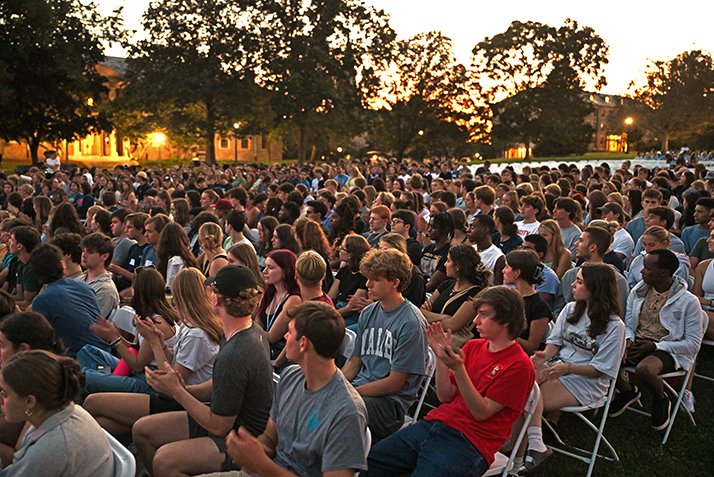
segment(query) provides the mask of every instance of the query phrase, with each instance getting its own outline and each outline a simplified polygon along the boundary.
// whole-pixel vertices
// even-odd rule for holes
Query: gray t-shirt
[[[262,434],[269,418],[273,392],[272,369],[269,358],[269,344],[263,330],[254,322],[251,327],[237,333],[226,342],[222,343],[221,348],[216,357],[213,369],[211,411],[218,416],[237,416],[233,428],[236,432],[242,425],[255,436]]]
[[[112,262],[116,262],[122,264],[126,264],[128,261],[130,247],[138,242],[129,238],[125,237],[114,242],[114,251],[112,259]]]
[[[574,365],[591,365],[603,374],[598,378],[591,378],[574,374],[565,375],[559,379],[567,389],[578,400],[581,405],[587,405],[597,401],[606,395],[610,381],[616,378],[622,357],[625,337],[625,326],[622,320],[616,316],[611,316],[606,331],[593,339],[588,334],[590,319],[586,310],[575,325],[567,322],[575,307],[575,303],[568,303],[556,321],[555,325],[546,343],[561,346],[558,356],[566,363]]]
[[[566,247],[571,251],[572,259],[575,260],[575,245],[577,241],[581,235],[581,231],[575,224],[570,227],[566,228],[561,228],[562,239]]]
[[[707,238],[702,237],[698,240],[689,255],[691,257],[699,259],[700,262],[709,259],[714,258],[714,254],[708,250]],[[682,252],[678,253],[684,253],[684,247],[682,242]],[[671,246],[670,247],[670,251],[675,251]]]
[[[174,361],[193,372],[186,381],[186,385],[191,385],[200,384],[211,379],[215,359],[219,349],[219,344],[212,341],[206,332],[200,328],[187,326],[183,323],[177,332],[174,347]]]
[[[299,366],[295,365],[284,370],[276,390],[270,416],[277,426],[279,440],[276,451],[275,463],[297,475],[305,477],[320,477],[326,472],[344,469],[367,470],[364,440],[367,424],[367,412],[362,398],[338,370],[330,381],[323,387],[313,392],[306,389],[306,381]]]
[[[406,412],[416,397],[421,380],[426,371],[427,349],[426,329],[427,323],[419,309],[407,300],[390,312],[384,311],[379,301],[364,308],[359,317],[356,345],[353,354],[362,360],[362,368],[352,383],[355,387],[379,380],[388,376],[392,370],[409,374],[402,389],[390,398],[396,400]]]
[[[91,287],[97,298],[101,316],[105,319],[109,317],[114,310],[119,307],[120,301],[120,297],[115,284],[112,279],[112,275],[108,272],[96,277],[90,281],[87,281],[88,275],[88,271],[76,279],[86,283]]]
[[[74,477],[112,477],[114,468],[111,448],[103,431],[89,413],[80,406],[70,403],[68,406],[46,419],[37,429],[30,427],[21,442],[20,448],[14,455],[12,465],[6,466],[0,473],[3,477],[35,476],[50,477],[70,475]]]

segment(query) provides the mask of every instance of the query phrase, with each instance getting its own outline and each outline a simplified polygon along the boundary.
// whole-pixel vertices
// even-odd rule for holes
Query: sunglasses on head
[[[152,264],[151,265],[147,265],[138,267],[134,269],[134,273],[138,273],[143,270],[147,269],[151,269],[156,270],[156,266]]]

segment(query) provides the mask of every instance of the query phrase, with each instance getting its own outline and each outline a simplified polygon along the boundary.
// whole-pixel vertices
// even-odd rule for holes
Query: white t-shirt
[[[615,232],[613,242],[611,245],[611,249],[615,252],[624,254],[626,259],[628,260],[631,258],[635,245],[634,241],[629,233],[624,229],[620,229]]]
[[[537,234],[540,225],[539,221],[527,224],[523,221],[519,221],[514,223],[518,228],[518,233],[521,237],[525,237],[531,234]]]
[[[481,251],[480,252],[475,245],[473,249],[476,249],[480,256],[482,262],[487,269],[494,271],[495,266],[497,261],[500,257],[504,255],[500,248],[499,248],[493,243],[488,249]]]

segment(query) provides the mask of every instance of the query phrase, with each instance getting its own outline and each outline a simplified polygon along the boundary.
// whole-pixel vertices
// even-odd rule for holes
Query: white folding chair
[[[434,374],[436,366],[436,358],[434,353],[431,348],[428,348],[428,353],[426,367],[426,372],[420,390],[420,395],[413,416],[405,415],[403,427],[404,428],[412,424],[417,421],[423,404],[430,387],[430,384]]]
[[[133,454],[110,434],[105,430],[105,434],[109,442],[112,451],[114,463],[114,477],[134,477],[136,469],[136,462]]]
[[[523,411],[524,417],[524,422],[509,457],[499,452],[496,453],[494,461],[484,475],[484,477],[494,476],[499,474],[503,477],[507,476],[512,467],[523,438],[526,432],[534,411],[540,398],[540,393],[539,386],[534,382],[532,391],[528,399],[525,404]]]
[[[694,367],[693,365],[688,371],[681,370],[659,375],[663,380],[667,396],[676,396],[676,400],[674,408],[671,414],[670,420],[662,442],[663,446],[667,441],[679,410],[683,410],[689,417],[693,425],[697,426],[693,415],[682,404],[683,399],[687,384],[691,377]],[[666,381],[671,378],[683,378],[679,393]],[[641,401],[638,401],[639,410],[630,405],[627,409],[638,414],[647,416],[651,416],[651,414],[643,410]],[[635,367],[627,367],[623,369],[629,373],[635,373]]]
[[[712,377],[696,373],[694,373],[694,376],[702,379],[714,382],[714,377]],[[702,341],[702,346],[706,345],[714,347],[714,340],[710,340],[704,339]]]
[[[589,464],[587,477],[591,477],[597,457],[610,461],[619,462],[619,457],[613,447],[604,436],[603,433],[609,409],[615,390],[615,380],[612,380],[607,395],[598,401],[585,406],[570,406],[561,408],[561,411],[571,413],[578,417],[592,430],[597,434],[594,446],[592,450],[585,449],[566,444],[546,419],[542,420],[543,424],[549,428],[555,437],[559,446],[566,446],[574,451],[572,452],[561,447],[550,446],[553,451],[565,455],[575,458]],[[597,426],[582,414],[588,410],[593,410],[603,408],[602,414],[599,425]],[[601,442],[604,443],[612,456],[598,453]]]
[[[338,352],[339,355],[345,358],[348,362],[352,356],[356,342],[356,333],[349,329],[345,329],[345,336],[342,344]]]
[[[555,325],[554,321],[548,321],[545,333],[544,334],[541,342],[543,343],[547,343],[547,340],[551,333]]]

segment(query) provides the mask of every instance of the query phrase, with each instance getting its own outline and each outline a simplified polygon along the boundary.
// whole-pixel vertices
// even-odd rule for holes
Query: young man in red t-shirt
[[[462,350],[451,347],[451,331],[445,335],[439,322],[430,325],[427,331],[429,343],[437,358],[435,378],[438,398],[443,404],[416,423],[396,433],[373,446],[368,457],[368,471],[360,474],[368,477],[401,475],[411,472],[419,475],[460,476],[467,475],[480,476],[486,472],[494,459],[494,455],[509,437],[514,423],[520,415],[533,386],[535,374],[532,362],[516,341],[525,325],[524,303],[518,292],[509,287],[499,286],[485,290],[473,303],[478,315],[474,321],[482,339],[468,341]]]

